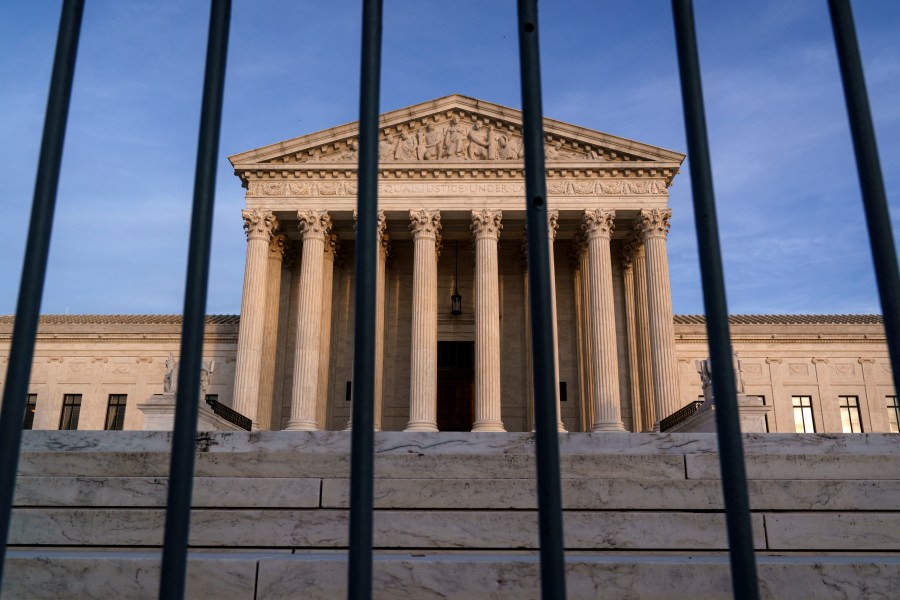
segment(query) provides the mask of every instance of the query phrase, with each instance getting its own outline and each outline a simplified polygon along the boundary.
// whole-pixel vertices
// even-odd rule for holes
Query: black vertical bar
[[[878,152],[851,6],[849,0],[829,0],[829,6],[860,182],[865,213],[887,340],[896,387],[896,377],[900,376],[900,277],[898,273],[898,264]]]
[[[716,213],[695,28],[691,0],[672,0],[688,149],[708,340],[716,405],[716,422],[734,596],[739,599],[756,600],[759,596],[742,441],[739,424],[735,376],[732,366],[732,354],[725,289]]]
[[[561,600],[566,597],[563,529],[556,405],[555,370],[553,347],[548,226],[539,48],[537,0],[518,0],[518,19],[523,119],[524,161],[526,181],[526,211],[529,295],[531,312],[536,454],[542,599],[547,600]]]
[[[352,404],[352,429],[348,571],[348,598],[352,600],[369,600],[372,595],[373,493],[374,459],[374,418],[376,282],[377,262],[378,159],[379,110],[382,22],[382,0],[363,0],[360,96],[357,234],[355,253],[355,314]]]
[[[180,600],[184,595],[198,408],[200,389],[200,374],[203,347],[216,172],[217,165],[231,6],[231,0],[212,0],[203,90],[188,258],[175,418],[174,424],[159,598],[163,600]]]
[[[0,584],[2,584],[3,570],[21,441],[27,392],[31,371],[50,244],[56,198],[84,4],[83,0],[65,0],[62,10],[52,71],[28,235],[27,239],[2,406],[0,413],[0,548]]]

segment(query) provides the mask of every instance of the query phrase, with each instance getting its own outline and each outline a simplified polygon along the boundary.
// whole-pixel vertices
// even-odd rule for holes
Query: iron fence
[[[204,332],[214,188],[231,8],[231,0],[212,0],[200,124],[186,282],[178,391],[172,447],[159,598],[180,599],[184,594],[203,336]],[[518,29],[522,91],[529,290],[531,310],[535,419],[542,598],[565,599],[565,571],[552,344],[549,251],[546,232],[547,214],[544,166],[537,0],[518,0]],[[373,510],[375,289],[378,155],[377,149],[383,0],[363,0],[359,159],[358,240],[356,250],[356,291],[352,450],[348,595],[353,599],[370,599],[372,594],[372,514]],[[0,584],[2,580],[29,379],[34,351],[84,0],[65,0],[62,8],[0,420]],[[900,278],[856,35],[849,0],[828,0],[848,112],[893,372],[900,373]],[[731,347],[692,1],[672,0],[701,270],[710,359],[715,364],[729,364]],[[729,368],[711,373],[718,401],[716,415],[734,598],[759,598],[734,375]]]

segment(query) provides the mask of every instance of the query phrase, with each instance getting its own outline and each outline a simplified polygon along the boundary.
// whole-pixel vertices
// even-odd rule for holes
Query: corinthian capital
[[[334,258],[339,250],[340,248],[340,242],[337,234],[329,231],[325,236],[324,251],[327,257]]]
[[[326,211],[316,210],[303,210],[297,212],[297,216],[301,233],[304,240],[312,238],[324,239],[327,234],[331,232],[331,224],[330,217]]]
[[[282,260],[284,256],[286,247],[286,237],[284,233],[277,233],[272,235],[271,239],[269,241],[270,258],[277,258],[278,260]]]
[[[640,248],[641,242],[640,237],[636,234],[630,234],[623,242],[620,253],[620,257],[622,262],[623,268],[628,269],[632,267],[637,257],[638,249]]]
[[[273,232],[278,226],[278,221],[272,212],[259,210],[242,210],[242,217],[244,222],[243,226],[248,240],[253,239],[263,239],[268,241]]]
[[[503,227],[501,223],[502,215],[502,211],[496,210],[483,209],[481,210],[473,210],[471,215],[472,223],[470,227],[474,234],[476,239],[490,238],[495,240],[499,238],[499,234]]]
[[[596,208],[594,209],[587,209],[584,211],[582,229],[587,240],[599,238],[604,238],[609,239],[614,228],[614,212]]]
[[[641,209],[640,218],[636,226],[643,239],[654,238],[666,238],[670,227],[670,219],[672,215],[671,209],[655,209]]]
[[[558,223],[559,211],[555,209],[549,209],[548,212],[548,230],[549,238],[551,243],[556,239],[559,226]]]
[[[437,243],[439,239],[439,233],[441,228],[440,215],[440,211],[417,210],[410,210],[409,214],[410,222],[410,229],[415,240],[422,239],[433,239]]]

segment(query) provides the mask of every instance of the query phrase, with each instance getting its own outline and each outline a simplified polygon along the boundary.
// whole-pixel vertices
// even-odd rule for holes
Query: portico
[[[525,228],[519,111],[460,96],[451,96],[382,115],[379,196],[380,221],[377,283],[376,426],[383,430],[436,431],[438,427],[438,342],[474,343],[472,431],[528,431],[532,426],[526,265],[521,242]],[[547,119],[545,125],[551,239],[555,283],[560,430],[579,431],[645,431],[679,407],[666,245],[670,216],[666,192],[684,157],[680,154]],[[245,187],[248,246],[233,406],[262,429],[343,429],[351,426],[352,304],[356,190],[356,125],[350,124],[230,157]],[[451,315],[451,295],[457,288],[462,298],[462,314]]]

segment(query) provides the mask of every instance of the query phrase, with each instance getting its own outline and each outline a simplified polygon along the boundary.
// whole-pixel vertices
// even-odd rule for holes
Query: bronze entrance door
[[[438,342],[437,401],[437,423],[439,431],[470,431],[474,420],[474,342]]]

